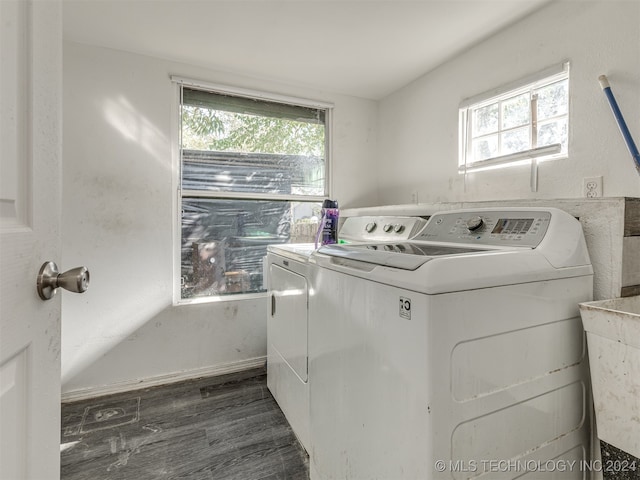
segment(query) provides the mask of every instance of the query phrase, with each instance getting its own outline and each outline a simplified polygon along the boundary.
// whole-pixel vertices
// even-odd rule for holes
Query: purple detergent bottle
[[[333,244],[338,243],[338,227],[339,215],[338,202],[333,200],[324,200],[322,207],[322,216],[320,221],[315,243],[316,249],[319,245]]]

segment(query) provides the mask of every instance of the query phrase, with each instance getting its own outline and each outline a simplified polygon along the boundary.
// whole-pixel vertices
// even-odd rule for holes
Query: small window
[[[459,168],[461,172],[472,169],[526,162],[532,159],[543,160],[566,157],[568,153],[569,105],[569,67],[567,62],[557,73],[544,72],[535,79],[524,80],[516,87],[512,86],[465,101],[460,108],[460,143]]]
[[[269,244],[313,241],[323,200],[329,193],[327,159],[330,106],[284,97],[273,97],[256,92],[204,88],[180,81],[180,142],[179,227],[180,235],[179,302],[263,292],[263,260]]]

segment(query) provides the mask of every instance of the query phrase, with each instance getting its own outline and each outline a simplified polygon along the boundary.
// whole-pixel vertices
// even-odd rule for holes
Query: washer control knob
[[[389,224],[385,224],[383,228],[384,232],[388,233],[392,231],[393,227],[393,225]]]
[[[404,229],[405,228],[404,225],[400,224],[395,224],[397,225],[394,225],[393,229],[395,233],[401,233]]]
[[[469,231],[475,231],[481,228],[484,224],[484,220],[479,216],[474,216],[467,220],[466,225]]]
[[[369,233],[373,232],[376,228],[377,224],[374,222],[369,222],[371,223],[367,223],[365,227],[366,232]]]

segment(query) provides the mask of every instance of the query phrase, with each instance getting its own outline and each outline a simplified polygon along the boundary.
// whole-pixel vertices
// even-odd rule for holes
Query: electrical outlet
[[[602,176],[597,177],[591,177],[583,179],[583,193],[584,197],[589,198],[593,198],[602,197],[603,193],[602,184]]]

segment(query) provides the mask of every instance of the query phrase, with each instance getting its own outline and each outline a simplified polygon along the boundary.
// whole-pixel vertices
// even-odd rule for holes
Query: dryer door
[[[268,329],[269,341],[302,381],[306,382],[308,377],[307,370],[307,279],[303,276],[279,266],[272,264],[269,271],[271,292],[271,309],[269,319],[270,324]]]

